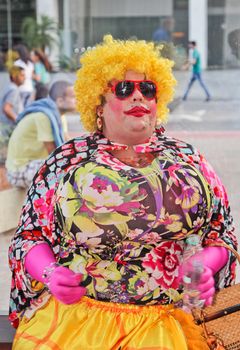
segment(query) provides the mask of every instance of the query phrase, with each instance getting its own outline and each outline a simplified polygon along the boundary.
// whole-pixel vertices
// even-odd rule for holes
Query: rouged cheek
[[[117,116],[120,116],[122,114],[123,110],[123,104],[121,100],[117,99],[112,99],[112,100],[108,102],[109,109]]]
[[[154,116],[156,115],[157,109],[157,105],[155,101],[154,103],[149,106],[149,107],[151,111],[151,115]]]

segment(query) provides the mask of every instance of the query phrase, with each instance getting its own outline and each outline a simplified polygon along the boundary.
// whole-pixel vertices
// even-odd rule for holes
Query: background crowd
[[[6,166],[8,174],[8,181],[11,185],[21,187],[28,187],[33,175],[43,160],[58,146],[69,138],[67,128],[65,113],[71,111],[75,111],[75,99],[73,89],[70,82],[60,81],[50,84],[52,67],[47,56],[40,48],[33,49],[30,53],[26,46],[22,44],[18,44],[10,51],[6,54],[6,67],[9,74],[9,82],[1,93],[0,108],[0,162],[2,166]]]

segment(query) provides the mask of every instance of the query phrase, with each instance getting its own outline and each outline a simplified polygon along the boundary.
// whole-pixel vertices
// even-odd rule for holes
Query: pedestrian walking
[[[199,51],[197,49],[197,45],[196,41],[192,41],[190,42],[189,43],[189,47],[192,51],[192,56],[190,60],[187,63],[186,67],[189,67],[189,65],[192,65],[192,75],[185,93],[184,92],[183,100],[187,100],[188,95],[191,88],[193,84],[196,80],[198,80],[206,95],[206,101],[210,101],[210,94],[207,88],[202,79],[201,72],[202,71],[201,64],[201,59]]]

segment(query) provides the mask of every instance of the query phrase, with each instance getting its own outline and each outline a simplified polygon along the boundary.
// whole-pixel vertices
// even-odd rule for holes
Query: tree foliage
[[[21,27],[21,35],[23,40],[30,50],[33,48],[37,47],[41,48],[44,52],[47,47],[51,50],[53,44],[57,42],[56,37],[58,30],[56,22],[52,18],[42,14],[38,22],[34,17],[24,17]]]

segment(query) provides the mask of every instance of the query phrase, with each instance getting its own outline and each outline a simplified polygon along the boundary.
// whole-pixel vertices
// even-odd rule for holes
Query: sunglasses
[[[132,80],[124,80],[116,82],[112,85],[111,86],[111,90],[115,95],[118,99],[125,99],[131,96],[134,92],[136,88],[137,88],[146,99],[150,100],[156,98],[157,88],[156,84],[154,82],[147,80],[138,81]]]

